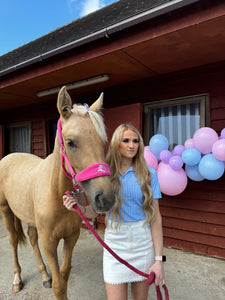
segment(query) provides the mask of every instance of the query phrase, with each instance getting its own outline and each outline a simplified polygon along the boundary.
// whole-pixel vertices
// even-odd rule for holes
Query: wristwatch
[[[162,256],[155,256],[155,260],[158,261],[166,262],[166,256],[164,255]]]

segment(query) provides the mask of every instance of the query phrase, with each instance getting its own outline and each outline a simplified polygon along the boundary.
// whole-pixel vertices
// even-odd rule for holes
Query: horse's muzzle
[[[115,197],[113,193],[109,198],[107,196],[107,199],[103,193],[104,192],[98,192],[95,197],[95,203],[96,211],[100,213],[102,213],[107,212],[111,210],[115,203]]]

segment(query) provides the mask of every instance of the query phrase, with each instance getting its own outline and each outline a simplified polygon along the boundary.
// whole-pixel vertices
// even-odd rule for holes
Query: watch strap
[[[162,256],[155,256],[155,260],[158,261],[160,261],[165,262],[166,260],[166,256],[164,255]]]

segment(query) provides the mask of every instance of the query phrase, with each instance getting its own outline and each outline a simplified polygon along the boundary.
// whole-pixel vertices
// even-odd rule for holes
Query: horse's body
[[[49,287],[51,280],[41,257],[37,241],[39,235],[43,249],[46,255],[52,275],[52,285],[55,296],[59,300],[67,299],[67,284],[71,266],[72,250],[79,236],[81,220],[77,213],[69,211],[63,206],[62,197],[65,192],[73,189],[72,181],[65,174],[61,165],[60,150],[57,136],[54,151],[44,160],[31,154],[21,153],[13,153],[3,158],[0,162],[0,211],[9,234],[9,239],[13,249],[14,257],[14,272],[13,291],[17,293],[22,287],[21,270],[17,255],[17,244],[25,239],[20,220],[28,224],[28,234],[36,256],[39,271],[42,275],[43,284]],[[97,122],[93,122],[90,117],[93,111],[96,116],[102,105],[101,97],[91,106],[89,112],[80,111],[76,108],[71,109],[72,102],[64,87],[60,92],[58,98],[58,108],[62,124],[62,134],[66,153],[76,173],[95,163],[102,162],[104,158],[104,144],[106,137],[101,119],[97,118]],[[100,213],[111,209],[115,201],[109,177],[105,176],[84,181],[82,185],[93,208]],[[62,268],[59,268],[57,256],[57,247],[60,239],[64,239]]]

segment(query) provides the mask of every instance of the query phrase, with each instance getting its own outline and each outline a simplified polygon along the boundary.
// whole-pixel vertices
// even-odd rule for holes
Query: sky
[[[0,56],[44,35],[56,29],[90,13],[99,9],[116,1],[117,0],[0,0]]]

